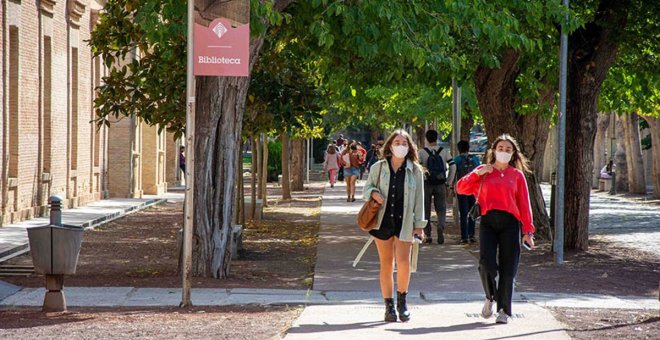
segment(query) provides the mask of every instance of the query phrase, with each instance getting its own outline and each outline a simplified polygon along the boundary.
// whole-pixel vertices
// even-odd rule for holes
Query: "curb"
[[[216,288],[195,288],[192,292],[193,306],[265,305],[344,305],[353,304],[376,305],[383,303],[379,292],[291,290],[283,289],[256,289],[236,288],[232,289]],[[69,307],[177,307],[181,300],[181,288],[93,287],[65,287],[64,291]],[[576,294],[526,292],[517,294],[513,301],[517,303],[530,303],[544,308],[553,307],[611,309],[646,310],[656,310],[659,306],[659,302],[652,298],[631,296],[627,297],[593,294]],[[5,294],[0,294],[0,309],[42,306],[45,288],[22,288],[6,284]],[[410,297],[410,302],[419,305],[481,303],[483,299],[468,292],[432,293],[414,292]],[[0,288],[3,288],[1,280]]]

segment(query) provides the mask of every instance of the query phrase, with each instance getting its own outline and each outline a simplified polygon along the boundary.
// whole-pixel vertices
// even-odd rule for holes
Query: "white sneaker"
[[[486,299],[484,305],[482,309],[481,316],[486,319],[490,318],[493,314],[493,305],[494,301],[489,299]]]
[[[496,319],[496,323],[501,324],[507,324],[510,318],[510,316],[501,309],[500,310]]]

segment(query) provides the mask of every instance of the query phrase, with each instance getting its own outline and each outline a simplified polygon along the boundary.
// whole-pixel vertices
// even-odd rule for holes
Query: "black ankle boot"
[[[386,307],[384,318],[384,321],[389,322],[396,322],[397,320],[397,315],[394,306],[394,299],[392,298],[386,298],[384,299]]]
[[[397,310],[399,315],[399,319],[403,322],[410,320],[411,316],[410,312],[408,311],[406,298],[408,293],[409,292],[397,292]]]

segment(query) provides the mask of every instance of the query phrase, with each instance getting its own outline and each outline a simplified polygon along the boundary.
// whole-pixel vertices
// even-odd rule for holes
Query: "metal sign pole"
[[[194,169],[195,163],[194,154],[195,146],[194,142],[195,116],[195,87],[193,69],[193,50],[194,0],[188,0],[187,15],[188,20],[187,33],[187,68],[186,91],[186,146],[185,150],[186,154],[185,181],[186,184],[184,206],[184,221],[183,234],[182,257],[182,299],[179,307],[185,307],[192,306],[191,295],[192,255],[192,251],[194,203]]]
[[[565,147],[566,117],[566,97],[567,75],[567,48],[568,42],[566,30],[566,25],[568,21],[569,0],[562,0],[567,12],[561,26],[561,43],[560,66],[560,81],[559,85],[560,95],[560,100],[557,145],[558,154],[557,169],[557,187],[555,219],[555,235],[554,239],[555,263],[558,265],[563,265],[564,233],[564,204],[565,168]]]
[[[452,114],[452,133],[451,146],[452,156],[458,155],[457,145],[460,140],[461,126],[461,89],[458,85],[455,79],[452,79],[452,91],[453,95]],[[451,194],[452,206],[452,213],[455,225],[460,225],[460,220],[457,195]],[[453,187],[453,182],[449,184]]]

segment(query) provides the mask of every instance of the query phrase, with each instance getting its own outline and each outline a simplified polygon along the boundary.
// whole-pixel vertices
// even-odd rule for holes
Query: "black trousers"
[[[512,315],[511,308],[515,277],[518,269],[520,257],[520,244],[521,234],[519,221],[510,213],[497,210],[492,210],[482,217],[479,231],[480,243],[480,252],[479,271],[486,298],[497,301],[497,312],[502,308],[507,315]]]
[[[475,202],[475,197],[472,195],[462,195],[458,194],[457,199],[459,207],[459,211],[461,232],[461,238],[463,241],[467,241],[475,235],[475,221],[468,218],[468,213],[470,209],[474,206]]]
[[[447,188],[446,184],[442,184],[432,185],[425,181],[424,184],[425,217],[428,222],[424,229],[425,236],[431,238],[432,236],[432,226],[430,218],[431,216],[431,209],[435,208],[438,220],[437,229],[438,239],[442,233],[443,234],[446,224],[446,192]],[[432,199],[433,201],[433,208],[432,205]]]

